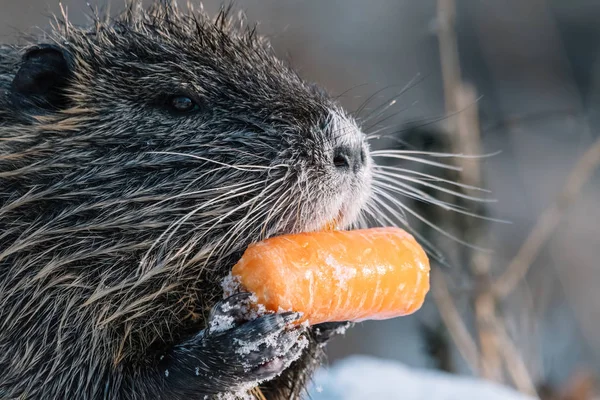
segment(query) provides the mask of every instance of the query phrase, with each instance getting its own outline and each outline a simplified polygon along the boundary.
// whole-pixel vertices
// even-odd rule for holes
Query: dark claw
[[[317,342],[323,344],[329,341],[332,337],[344,334],[346,330],[354,325],[354,323],[349,321],[345,321],[341,322],[329,322],[318,324],[312,327],[313,334]]]
[[[277,375],[277,374],[284,369],[284,361],[279,358],[274,358],[274,359],[265,363],[258,367],[254,373],[260,379],[265,379],[271,376]]]
[[[240,341],[257,341],[264,340],[280,332],[290,323],[300,318],[299,313],[285,313],[281,314],[269,314],[246,323],[240,326],[237,330],[236,335]]]

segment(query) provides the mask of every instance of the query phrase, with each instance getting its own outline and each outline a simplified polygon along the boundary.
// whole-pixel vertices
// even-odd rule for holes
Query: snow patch
[[[247,388],[235,393],[228,393],[224,394],[216,395],[215,399],[220,400],[256,400],[256,398],[252,394],[248,393],[248,389],[249,390],[255,386],[256,385],[252,385]]]
[[[234,276],[231,272],[222,280],[221,285],[223,289],[224,297],[225,298],[229,297],[234,294],[239,293],[241,286],[240,278],[238,276]]]
[[[329,369],[321,368],[316,374],[305,400],[360,400],[367,399],[390,400],[463,400],[474,399],[497,400],[536,400],[530,397],[503,386],[474,378],[454,375],[437,371],[412,369],[400,363],[393,361],[364,356],[351,356],[335,364]]]
[[[261,304],[258,304],[258,298],[253,292],[250,297],[246,300],[235,306],[240,308],[241,315],[247,320],[252,320],[264,315],[268,312],[265,306]],[[234,276],[231,272],[222,280],[221,284],[223,291],[223,298],[225,299],[242,291],[242,287],[239,276]],[[226,330],[229,322],[231,328],[234,322],[233,317],[231,321],[226,318],[221,319],[215,318],[216,321],[214,325],[218,328],[216,329],[225,328],[221,330]],[[224,313],[230,311],[230,306],[225,304],[223,309]]]

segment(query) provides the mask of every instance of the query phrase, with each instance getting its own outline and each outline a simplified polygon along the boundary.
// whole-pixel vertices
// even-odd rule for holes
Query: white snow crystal
[[[236,393],[226,394],[221,394],[216,396],[216,399],[221,400],[256,400],[256,398],[252,395],[246,392],[250,389],[255,386],[254,384],[250,386],[247,386],[249,387],[243,389]]]
[[[223,280],[221,284],[224,294],[225,299],[238,292],[241,285],[239,277],[235,276],[230,272]]]
[[[234,327],[235,320],[232,316],[222,315],[216,315],[210,322],[209,329],[210,333],[226,331]]]

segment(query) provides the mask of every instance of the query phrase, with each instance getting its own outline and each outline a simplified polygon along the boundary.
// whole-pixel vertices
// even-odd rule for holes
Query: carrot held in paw
[[[246,290],[256,295],[257,303],[272,311],[294,311],[303,313],[303,320],[313,325],[325,322],[374,320],[388,319],[413,313],[421,307],[429,288],[429,261],[424,251],[411,235],[401,229],[388,227],[348,231],[328,231],[279,236],[251,245],[232,270],[232,276],[237,279]]]

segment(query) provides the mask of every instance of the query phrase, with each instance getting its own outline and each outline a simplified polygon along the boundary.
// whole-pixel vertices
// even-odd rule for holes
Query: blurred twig
[[[517,254],[498,278],[494,279],[491,272],[492,260],[489,254],[481,252],[466,253],[463,262],[468,265],[468,272],[473,285],[472,294],[475,322],[474,330],[477,341],[466,325],[449,292],[446,278],[439,271],[432,275],[432,291],[441,316],[462,356],[472,369],[487,379],[503,382],[506,373],[516,388],[525,393],[536,394],[536,388],[522,353],[514,343],[506,328],[506,323],[501,316],[502,307],[517,286],[524,286],[527,272],[545,243],[556,228],[569,205],[575,200],[600,163],[600,139],[598,139],[576,164],[555,202],[544,211]],[[462,81],[456,35],[454,30],[455,14],[455,0],[438,0],[437,6],[439,50],[447,114],[446,129],[450,134],[455,154],[481,154],[481,130],[475,88]],[[459,177],[460,182],[470,186],[483,187],[483,182],[480,164],[477,158],[460,159],[461,173]],[[460,227],[470,233],[474,246],[488,247],[489,238],[486,226],[480,221]]]
[[[510,338],[503,326],[500,324],[496,327],[496,331],[500,339],[500,342],[502,349],[501,353],[504,359],[507,370],[516,386],[522,391],[531,394],[536,393],[536,389],[535,384],[531,378],[529,371],[521,356],[519,351]]]
[[[510,263],[502,276],[500,276],[494,285],[494,291],[500,296],[504,297],[511,293],[519,282],[524,277],[543,245],[554,231],[568,207],[577,197],[586,183],[600,164],[600,138],[592,146],[579,160],[571,172],[561,192],[552,205],[543,212],[533,229],[514,258]]]
[[[433,290],[435,298],[446,297],[445,301],[437,300],[440,313],[451,331],[458,347],[469,364],[473,363],[470,358],[477,357],[477,363],[480,373],[484,378],[499,382],[503,381],[503,367],[507,370],[515,386],[524,393],[535,394],[536,390],[525,363],[506,332],[498,315],[498,301],[492,280],[490,254],[478,252],[469,257],[469,269],[475,285],[473,299],[475,314],[476,330],[479,341],[479,348],[475,345],[458,312],[454,307],[449,308],[446,303],[453,304],[448,293],[445,281],[437,277]],[[453,0],[438,0],[439,43],[447,111],[450,114],[456,113],[455,118],[450,119],[449,131],[454,134],[454,152],[462,154],[481,154],[481,139],[475,88],[462,81],[456,37],[454,30],[455,5]],[[482,187],[482,178],[479,160],[475,158],[460,159],[461,169],[460,181],[470,186]],[[487,230],[482,224],[472,227],[477,233],[475,240],[486,245],[488,240]]]
[[[462,318],[449,291],[445,276],[439,270],[432,270],[431,283],[432,281],[432,293],[442,319],[446,325],[449,333],[456,345],[461,355],[464,359],[471,370],[476,374],[479,372],[478,363],[479,356],[477,347]]]
[[[447,113],[452,114],[459,110],[463,110],[447,121],[453,125],[448,127],[449,131],[455,134],[454,149],[457,153],[479,154],[480,142],[475,93],[475,89],[462,83],[456,37],[454,29],[455,5],[453,0],[438,0],[439,43],[440,55],[446,102]],[[502,368],[501,359],[498,353],[498,339],[493,329],[496,305],[495,299],[488,289],[490,285],[490,261],[487,255],[478,254],[470,260],[470,268],[477,286],[474,302],[477,330],[479,340],[478,363],[481,375],[488,380],[502,381]],[[478,159],[461,159],[462,168],[460,179],[469,186],[480,186],[481,180]],[[449,315],[444,318],[449,320]]]
[[[500,121],[494,122],[483,128],[484,133],[502,129],[506,129],[521,124],[529,123],[533,121],[538,121],[544,119],[562,117],[566,118],[570,117],[572,118],[578,116],[578,111],[573,108],[566,108],[562,109],[552,109],[535,112],[530,112],[518,115],[508,115]]]
[[[457,55],[458,53],[454,29],[455,17],[455,7],[454,0],[438,0],[437,6],[438,34],[441,69],[445,94],[446,112],[453,115],[458,109],[456,104],[456,100],[453,95],[456,91],[457,86],[460,84],[460,67]],[[453,122],[453,119],[448,119],[446,123]],[[454,132],[454,129],[449,130]]]

